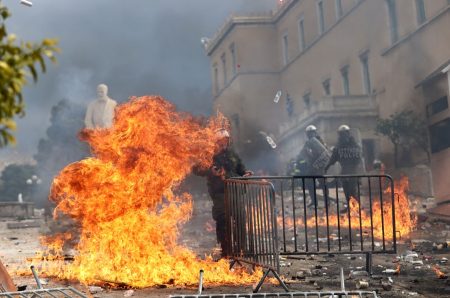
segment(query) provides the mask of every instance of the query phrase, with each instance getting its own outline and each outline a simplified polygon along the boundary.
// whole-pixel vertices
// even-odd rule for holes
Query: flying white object
[[[278,148],[277,147],[277,145],[273,139],[273,138],[263,131],[259,131],[260,134],[265,137],[266,140],[270,146],[274,149]]]
[[[270,136],[267,136],[266,139],[270,146],[274,149],[278,148],[277,147],[277,145],[274,141]]]
[[[26,6],[31,7],[32,7],[32,2],[27,0],[21,0],[20,3]]]
[[[275,103],[278,103],[282,95],[282,91],[280,89],[276,94],[274,100]]]

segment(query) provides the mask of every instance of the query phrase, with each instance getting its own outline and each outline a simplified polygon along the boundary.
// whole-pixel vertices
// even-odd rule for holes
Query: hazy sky
[[[39,139],[45,136],[51,107],[58,101],[64,98],[85,103],[94,98],[96,85],[103,82],[109,85],[110,97],[120,102],[133,95],[159,94],[174,102],[182,109],[196,113],[209,113],[211,106],[209,61],[203,50],[199,39],[204,36],[211,36],[232,12],[264,11],[272,9],[276,0],[90,0],[33,0],[33,7],[27,7],[19,4],[20,0],[3,0],[14,15],[8,22],[8,32],[17,34],[21,39],[36,41],[46,37],[54,37],[59,39],[62,52],[58,57],[58,66],[49,65],[48,73],[41,75],[38,84],[26,87],[25,94],[27,106],[25,119],[18,119],[17,146],[13,149],[28,155],[34,154]]]

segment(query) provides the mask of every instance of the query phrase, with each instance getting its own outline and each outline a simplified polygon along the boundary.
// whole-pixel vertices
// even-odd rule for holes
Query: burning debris
[[[440,270],[439,266],[436,265],[432,267],[433,271],[437,274],[435,275],[440,279],[447,279],[448,277],[445,273]]]
[[[196,284],[198,270],[205,269],[204,281],[205,285],[243,283],[253,283],[261,277],[261,270],[251,275],[242,270],[230,272],[227,261],[213,262],[212,258],[201,260],[189,249],[177,243],[179,227],[191,217],[192,199],[188,193],[176,194],[177,187],[190,172],[194,165],[210,165],[216,146],[216,131],[221,128],[223,122],[221,117],[212,118],[203,123],[187,114],[176,112],[174,106],[160,97],[146,97],[134,98],[117,108],[115,122],[111,129],[84,130],[81,137],[90,144],[94,157],[70,164],[54,179],[50,199],[57,204],[54,214],[56,220],[62,215],[68,216],[80,225],[80,236],[73,232],[43,239],[48,248],[46,253],[48,262],[38,258],[34,262],[42,275],[78,281],[91,284],[124,284],[138,288],[160,285],[183,286]],[[62,259],[64,247],[76,238],[74,262],[66,262]]]
[[[355,198],[351,198],[349,206],[349,216],[345,214],[338,216],[334,214],[328,217],[324,216],[317,218],[317,225],[323,227],[338,227],[338,223],[342,226],[349,226],[349,217],[351,227],[362,227],[363,231],[370,231],[373,226],[373,236],[377,239],[393,240],[393,230],[392,205],[389,198],[385,199],[382,208],[379,198],[374,198],[372,202],[372,217],[369,210],[363,208]],[[408,179],[404,176],[401,180],[395,183],[395,219],[398,236],[406,237],[415,229],[417,221],[416,216],[412,211],[409,202],[407,194],[408,184]],[[284,224],[291,229],[294,225],[292,218],[285,218]],[[307,219],[306,225],[310,226],[316,226],[316,218],[312,217]],[[296,223],[297,226],[304,226],[303,218],[297,218]],[[391,192],[389,187],[383,192],[387,195]],[[282,225],[282,219],[280,216],[277,220],[280,225]],[[361,209],[361,222],[359,213]],[[333,239],[339,240],[337,236]]]

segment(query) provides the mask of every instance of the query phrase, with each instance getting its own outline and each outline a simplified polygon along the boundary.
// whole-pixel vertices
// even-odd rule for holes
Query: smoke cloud
[[[109,85],[109,96],[119,102],[126,101],[131,95],[159,94],[172,101],[181,109],[197,114],[208,114],[212,107],[209,59],[205,54],[200,41],[203,36],[212,36],[231,12],[244,13],[251,11],[266,11],[274,8],[276,0],[135,0],[131,1],[93,0],[35,0],[31,8],[20,5],[18,1],[3,1],[11,10],[13,14],[7,25],[9,32],[17,34],[21,39],[35,41],[48,37],[54,37],[59,39],[62,52],[58,57],[58,66],[49,65],[48,72],[41,76],[37,85],[30,84],[25,90],[25,97],[27,105],[26,116],[18,121],[17,146],[14,150],[29,156],[35,153],[39,139],[45,136],[45,131],[48,127],[51,107],[62,99],[86,104],[95,97],[96,84],[103,83]],[[2,149],[3,154],[8,150]]]

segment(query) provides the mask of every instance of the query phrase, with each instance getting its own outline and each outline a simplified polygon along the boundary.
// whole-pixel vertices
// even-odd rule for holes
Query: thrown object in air
[[[273,149],[276,149],[277,148],[277,144],[275,142],[272,137],[270,137],[267,133],[263,131],[259,131],[260,134],[266,138],[266,140]]]
[[[282,95],[282,91],[280,89],[276,94],[274,100],[275,103],[278,103]]]
[[[266,139],[270,146],[274,149],[278,148],[277,147],[277,145],[274,141],[270,136],[267,136]]]
[[[20,3],[26,6],[31,7],[33,6],[31,5],[33,5],[31,1],[25,0],[21,0]]]

